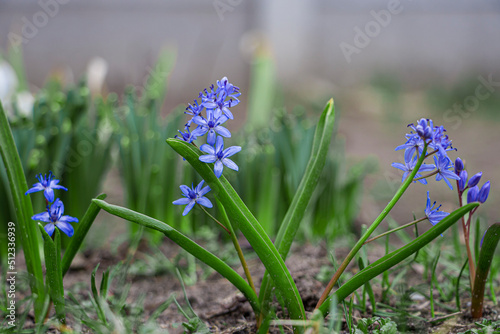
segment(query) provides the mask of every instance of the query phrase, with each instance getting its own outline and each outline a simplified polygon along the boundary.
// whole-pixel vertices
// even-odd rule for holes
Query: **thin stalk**
[[[230,235],[232,235],[232,233],[221,223],[214,217],[201,205],[198,206],[213,220],[218,224]]]
[[[440,170],[436,170],[430,173],[414,179],[414,181],[419,181],[419,180],[427,178],[437,174],[439,171]]]
[[[469,270],[469,278],[471,289],[474,287],[475,271],[475,267],[469,242],[469,229],[470,225],[466,224],[464,216],[461,218],[464,235],[464,239],[466,247],[468,260],[469,266],[468,264]],[[457,188],[458,192],[459,206],[461,207],[463,206],[463,202],[462,197],[463,191],[459,191],[459,184],[457,179]],[[472,215],[472,211],[470,214],[469,212],[469,220]]]
[[[423,152],[419,158],[413,170],[400,187],[394,196],[377,218],[371,225],[362,237],[358,241],[347,256],[330,281],[321,296],[316,306],[316,309],[326,300],[333,287],[352,259],[370,236],[378,226],[385,218],[405,192],[414,179],[426,156],[428,144],[426,143],[423,149]]]
[[[364,245],[377,239],[389,234],[393,233],[397,231],[416,224],[422,221],[427,219],[427,217],[423,217],[419,219],[393,229],[383,233],[366,241],[364,244]]]
[[[222,215],[222,219],[225,223],[230,231],[231,239],[236,250],[241,264],[243,268],[248,282],[250,286],[254,291],[257,295],[256,289],[245,258],[237,237],[236,233],[235,233],[231,223],[230,222],[226,212],[221,203],[217,202],[217,203]]]

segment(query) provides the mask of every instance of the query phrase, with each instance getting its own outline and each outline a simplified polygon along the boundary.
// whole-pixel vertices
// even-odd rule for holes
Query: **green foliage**
[[[370,333],[375,334],[394,334],[398,333],[397,324],[389,318],[373,317],[371,318],[363,318],[359,320],[355,327],[354,334],[368,334]]]
[[[459,334],[496,334],[500,333],[500,319],[499,321],[495,321],[488,319],[482,319],[482,322],[478,322],[474,323],[480,328],[476,328],[468,330],[467,331],[458,333]]]

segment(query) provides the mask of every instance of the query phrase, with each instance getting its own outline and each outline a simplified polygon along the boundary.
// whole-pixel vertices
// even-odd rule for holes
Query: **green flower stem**
[[[222,216],[222,220],[228,228],[230,232],[231,239],[236,250],[242,266],[244,270],[247,280],[249,284],[257,295],[257,292],[251,275],[245,258],[241,248],[237,237],[227,214],[221,202],[217,199],[217,204]]]
[[[412,171],[400,187],[394,196],[388,204],[355,245],[344,260],[328,284],[320,298],[315,308],[319,308],[323,302],[327,299],[329,294],[342,273],[343,273],[352,259],[370,236],[378,226],[385,218],[402,196],[414,179],[426,156],[428,144],[424,145],[423,151]]]
[[[367,240],[364,244],[364,245],[369,243],[382,237],[400,230],[414,225],[418,223],[427,219],[427,217],[423,217],[419,219],[393,229],[383,233],[377,236]]]
[[[198,206],[215,222],[220,226],[230,235],[232,235],[232,232],[225,226],[221,223],[214,217],[201,205]]]

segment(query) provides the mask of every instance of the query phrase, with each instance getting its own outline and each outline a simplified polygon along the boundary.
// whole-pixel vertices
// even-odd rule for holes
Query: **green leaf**
[[[249,301],[255,313],[258,314],[260,310],[258,299],[255,293],[243,278],[224,262],[214,255],[197,244],[193,241],[165,223],[152,218],[129,209],[110,204],[102,200],[94,199],[93,202],[106,211],[116,216],[143,226],[152,229],[162,232],[166,236],[188,252],[215,270],[231,282],[236,288],[240,290]]]
[[[65,322],[65,309],[64,292],[61,269],[60,236],[58,228],[55,228],[54,233],[54,241],[48,234],[40,223],[38,225],[43,237],[44,243],[44,248],[46,271],[46,284],[48,288],[49,294],[54,304],[57,319],[64,324]]]
[[[487,230],[483,238],[483,241],[476,270],[475,280],[472,296],[471,312],[474,319],[482,317],[485,286],[493,257],[500,238],[500,221],[490,226]]]
[[[316,187],[327,157],[334,128],[335,114],[333,99],[330,99],[326,105],[318,123],[315,133],[312,146],[310,158],[303,177],[299,185],[295,195],[280,227],[275,243],[281,258],[286,259],[289,251],[305,212],[307,206]],[[265,312],[272,296],[272,291],[273,283],[269,278],[267,270],[262,282],[259,298]]]
[[[30,197],[24,195],[28,188],[20,159],[6,115],[0,102],[0,154],[3,160],[7,174],[12,198],[16,213],[17,220],[16,225],[16,236],[19,236],[24,253],[28,273],[33,279],[29,280],[32,294],[35,298],[34,304],[35,316],[35,322],[43,321],[43,316],[42,311],[45,297],[45,293],[43,285],[43,277],[41,261],[38,247],[40,238],[36,230],[36,223],[31,220],[33,213],[32,205]]]
[[[396,265],[426,245],[439,236],[447,229],[451,226],[460,218],[468,212],[479,205],[478,203],[470,203],[456,210],[426,232],[405,246],[385,256],[371,264],[354,276],[331,295],[320,305],[319,310],[325,315],[327,314],[333,297],[340,302],[357,289],[368,281],[392,267]]]
[[[198,148],[193,145],[177,139],[167,139],[167,143],[177,152],[187,160],[208,184],[212,190],[213,194],[222,202],[230,218],[245,236],[259,257],[266,269],[270,274],[279,292],[286,301],[286,306],[292,319],[306,319],[305,311],[302,301],[292,277],[279,253],[259,223],[246,206],[233,188],[224,176],[217,178],[212,169],[213,164],[208,164],[200,161],[198,157],[204,154]]]
[[[101,208],[95,204],[96,203],[91,202],[85,214],[78,224],[75,232],[64,254],[62,261],[62,269],[63,277],[69,269],[72,262],[83,242],[85,237],[87,234]],[[106,194],[102,194],[98,196],[97,195],[97,199],[103,200],[106,198]]]

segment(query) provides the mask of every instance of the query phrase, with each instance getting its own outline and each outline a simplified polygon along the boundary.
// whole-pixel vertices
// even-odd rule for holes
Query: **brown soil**
[[[197,315],[207,324],[213,333],[256,333],[255,320],[250,306],[243,296],[229,283],[217,273],[213,272],[203,279],[203,269],[198,267],[198,280],[196,284],[187,287],[186,291],[189,301]],[[325,284],[319,282],[316,278],[322,267],[330,267],[328,252],[324,245],[306,245],[295,248],[286,263],[295,280],[307,311],[312,311]],[[174,292],[181,305],[186,306],[179,280],[172,272],[150,276],[140,275],[128,275],[127,282],[132,284],[128,295],[127,303],[133,304],[138,300],[144,299],[144,311],[146,318]],[[100,263],[97,278],[98,283],[103,271],[124,260],[127,252],[125,246],[114,255],[107,250],[91,251],[78,255],[64,280],[66,291],[72,291],[78,298],[87,299],[90,288],[90,272]],[[429,320],[425,321],[409,317],[406,332],[419,333],[458,333],[476,327],[467,310],[440,322],[431,323],[430,307],[427,300],[413,300],[408,310],[408,314]],[[181,325],[186,319],[173,303],[160,315],[157,321],[161,328],[171,333],[183,333],[184,329]],[[405,285],[412,286],[422,283],[420,265],[414,265],[405,277]],[[249,260],[250,271],[256,279],[262,277],[264,269],[257,258]],[[178,247],[166,241],[159,249],[170,259],[174,258],[178,252]],[[487,319],[500,320],[500,307],[487,304],[484,315]],[[151,251],[147,246],[141,245],[134,258],[139,260]],[[355,319],[372,317],[369,306],[367,314],[361,314],[357,309],[354,313]],[[381,288],[374,283],[373,288],[378,301],[381,297]],[[368,255],[374,259],[378,258],[383,250],[376,249]],[[439,309],[435,310],[438,316],[445,316],[454,312]],[[115,293],[120,287],[113,282],[109,293]],[[346,255],[346,251],[336,250],[336,256],[339,258]],[[26,329],[33,326],[32,317],[26,323]],[[271,333],[280,333],[279,328],[271,328]],[[284,326],[285,333],[292,332],[291,327]],[[284,317],[277,303],[277,314]],[[69,326],[76,320],[69,317]],[[344,333],[348,333],[345,322],[343,326]],[[392,299],[387,302],[397,307]],[[465,305],[468,301],[464,299],[461,304]],[[58,333],[57,329],[52,329],[52,333]],[[181,261],[178,266],[186,265]],[[238,269],[239,273],[243,275],[242,270]]]

